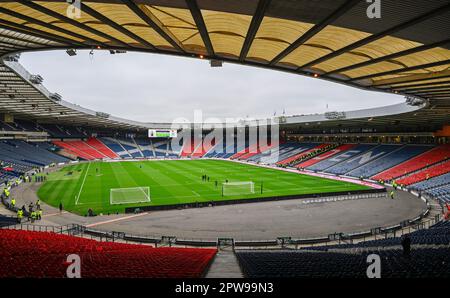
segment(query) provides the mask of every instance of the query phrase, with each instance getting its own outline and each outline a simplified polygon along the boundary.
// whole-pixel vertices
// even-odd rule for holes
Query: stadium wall
[[[200,202],[179,204],[175,204],[158,206],[151,206],[133,207],[125,208],[125,213],[135,213],[137,208],[141,211],[155,211],[176,209],[191,208],[200,208],[204,207],[237,204],[254,203],[271,201],[292,200],[297,199],[314,198],[318,198],[338,196],[346,196],[364,194],[375,194],[386,193],[386,188],[381,188],[379,189],[373,189],[352,191],[332,192],[328,193],[312,194],[293,195],[285,196],[276,196],[260,198],[259,197],[255,198],[240,199],[230,200],[216,201]]]

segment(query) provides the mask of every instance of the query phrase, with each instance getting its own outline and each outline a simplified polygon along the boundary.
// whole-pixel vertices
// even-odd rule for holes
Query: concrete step
[[[239,266],[236,256],[232,250],[219,250],[212,263],[206,275],[206,278],[244,278],[243,274]]]

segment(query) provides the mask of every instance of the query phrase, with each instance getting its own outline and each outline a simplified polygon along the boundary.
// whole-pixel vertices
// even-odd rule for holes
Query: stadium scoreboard
[[[177,130],[165,129],[149,129],[148,134],[149,138],[176,138],[177,136]]]

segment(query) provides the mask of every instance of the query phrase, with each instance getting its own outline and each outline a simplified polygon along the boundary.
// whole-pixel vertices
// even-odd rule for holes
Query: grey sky
[[[375,92],[369,92],[318,79],[263,69],[226,63],[220,68],[211,68],[208,61],[160,55],[137,53],[131,53],[111,55],[106,51],[95,51],[94,58],[90,59],[88,51],[79,51],[77,56],[70,57],[63,51],[24,53],[19,61],[32,73],[43,75],[44,85],[52,92],[56,92],[62,95],[63,99],[97,111],[107,112],[113,115],[143,122],[168,121],[181,117],[192,119],[194,109],[201,109],[204,117],[229,117],[240,118],[248,116],[255,118],[270,117],[276,111],[279,116],[285,108],[286,115],[320,113],[325,112],[327,103],[329,111],[343,111],[388,105],[404,101],[403,97]]]

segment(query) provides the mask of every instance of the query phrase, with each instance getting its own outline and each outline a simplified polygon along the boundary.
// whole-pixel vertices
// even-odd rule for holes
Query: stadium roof
[[[111,116],[105,113],[93,111],[79,106],[63,100],[57,94],[49,92],[42,84],[34,81],[33,76],[17,62],[4,61],[0,66],[0,110],[14,115],[19,118],[39,121],[43,123],[61,123],[78,126],[79,125],[133,130],[131,129],[142,129],[145,124]]]
[[[66,0],[18,1],[0,0],[0,57],[17,52],[58,49],[107,49],[148,52],[218,60],[274,69],[329,80],[364,89],[396,93],[428,99],[428,106],[447,114],[450,105],[450,2],[446,0],[381,0],[381,19],[369,19],[366,12],[370,4],[362,0],[245,0],[80,0],[80,16],[70,9]]]

